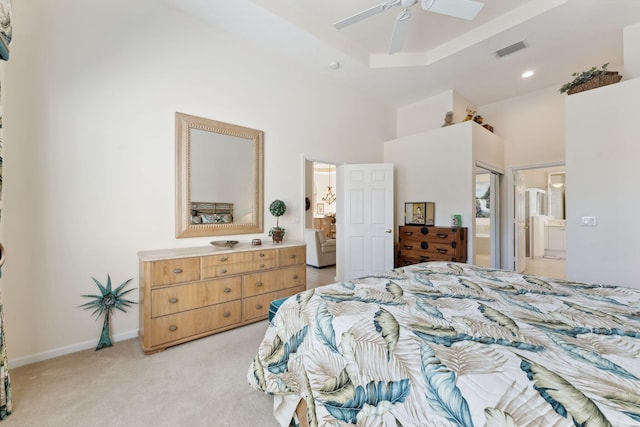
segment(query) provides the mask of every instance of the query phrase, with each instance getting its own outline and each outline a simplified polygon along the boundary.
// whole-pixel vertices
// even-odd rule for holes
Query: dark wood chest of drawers
[[[397,259],[397,267],[429,261],[441,261],[466,262],[467,258],[467,228],[459,228],[428,226],[400,226]]]

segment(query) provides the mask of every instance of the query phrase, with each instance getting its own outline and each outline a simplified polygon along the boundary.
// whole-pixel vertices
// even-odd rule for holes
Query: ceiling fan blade
[[[409,21],[410,13],[407,9],[403,9],[403,10],[398,16],[396,20],[394,28],[390,45],[389,54],[397,53],[402,50],[403,45],[409,26]]]
[[[345,27],[361,21],[367,18],[375,15],[384,11],[388,8],[388,2],[385,2],[358,13],[354,15],[341,20],[333,24],[336,29],[341,29]]]
[[[472,0],[420,0],[423,9],[432,12],[467,20],[473,20],[484,6],[484,4],[478,1]]]

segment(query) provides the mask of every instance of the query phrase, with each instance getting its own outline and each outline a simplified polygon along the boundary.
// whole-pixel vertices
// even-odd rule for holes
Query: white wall
[[[510,168],[529,165],[538,165],[564,161],[565,156],[564,149],[565,128],[564,121],[564,100],[567,95],[561,95],[558,91],[560,84],[556,87],[551,87],[495,103],[479,107],[478,112],[484,116],[491,117],[490,123],[494,126],[494,132],[502,137],[505,142],[504,160],[506,168]]]
[[[629,79],[640,78],[640,53],[638,53],[638,46],[640,46],[640,23],[623,28],[623,45],[624,67],[624,78]]]
[[[399,138],[438,128],[444,124],[446,112],[453,111],[453,123],[461,123],[467,114],[466,111],[467,107],[472,109],[476,108],[473,103],[452,90],[449,90],[442,93],[421,101],[405,106],[398,108],[397,118],[398,116],[397,135]]]
[[[640,200],[638,196],[640,147],[638,140],[640,133],[640,78],[569,96],[567,100],[567,215],[566,228],[567,260],[566,265],[567,279],[640,288],[635,270],[640,254],[635,216],[640,210]],[[597,216],[597,226],[581,226],[581,216]]]
[[[471,200],[474,196],[473,189],[471,135],[471,124],[470,122],[424,132],[389,141],[384,144],[384,162],[394,164],[395,229],[404,223],[404,207],[406,202],[435,202],[435,226],[451,226],[451,214],[460,213],[463,217],[462,221],[464,226],[469,226],[471,219]]]
[[[384,145],[384,161],[394,165],[395,229],[404,223],[404,207],[406,202],[435,202],[435,226],[451,226],[451,214],[462,214],[462,226],[469,227],[469,236],[475,234],[475,165],[477,160],[499,169],[503,167],[502,159],[503,147],[500,138],[473,122],[470,121],[436,129],[388,141]],[[473,239],[469,239],[468,255],[471,262],[474,258]]]
[[[178,111],[265,131],[265,205],[280,197],[290,208],[280,222],[287,230],[287,239],[302,239],[303,156],[347,162],[380,162],[384,156],[382,142],[395,136],[396,111],[357,94],[272,53],[258,49],[240,39],[206,25],[163,4],[160,0],[116,1],[32,0],[13,4],[14,40],[3,89],[5,148],[2,237],[8,256],[2,280],[9,357],[13,366],[96,345],[101,325],[77,306],[88,301],[80,295],[97,291],[91,277],[104,281],[108,273],[116,284],[133,277],[132,288],[139,285],[137,251],[172,247],[208,245],[209,238],[174,239],[174,113]],[[118,312],[112,322],[114,338],[135,336],[138,328],[138,305],[125,314]],[[242,240],[263,237],[275,221],[266,210],[264,235],[233,236]]]

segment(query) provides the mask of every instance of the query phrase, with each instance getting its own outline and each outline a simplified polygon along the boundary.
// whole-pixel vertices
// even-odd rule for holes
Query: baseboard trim
[[[32,355],[11,359],[9,361],[9,368],[11,369],[54,358],[84,350],[94,348],[97,346],[98,340],[91,340],[80,343]],[[115,345],[118,341],[122,341],[138,337],[138,329],[125,332],[112,336],[112,341]]]

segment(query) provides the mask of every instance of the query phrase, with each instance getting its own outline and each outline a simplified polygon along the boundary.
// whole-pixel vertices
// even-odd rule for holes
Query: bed
[[[205,202],[190,202],[190,209],[191,215],[190,220],[191,224],[208,224],[233,223],[233,203]]]
[[[408,266],[385,273],[307,290],[286,300],[271,321],[247,374],[252,387],[274,396],[274,415],[281,425],[340,426],[612,426],[640,426],[640,290],[636,289],[573,282],[449,262],[432,262]]]

